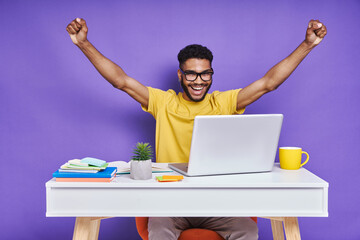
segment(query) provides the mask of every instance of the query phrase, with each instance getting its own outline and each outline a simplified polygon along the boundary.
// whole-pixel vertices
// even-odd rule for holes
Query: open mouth
[[[194,86],[190,86],[193,90],[197,91],[201,91],[204,87],[205,86],[200,86],[196,87]]]
[[[191,101],[198,102],[202,101],[205,97],[211,86],[211,81],[210,83],[194,84],[185,85],[182,79],[181,84],[183,90],[186,95]]]
[[[190,91],[191,95],[196,96],[201,96],[205,94],[206,92],[206,86],[202,85],[191,85],[189,86],[191,90]]]

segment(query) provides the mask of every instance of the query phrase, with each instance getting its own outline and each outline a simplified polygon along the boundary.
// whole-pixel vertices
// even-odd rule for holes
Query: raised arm
[[[121,90],[125,92],[141,104],[146,107],[148,106],[149,94],[148,89],[138,81],[130,77],[123,71],[121,67],[117,65],[103,55],[88,41],[87,36],[88,28],[84,19],[77,18],[68,25],[66,29],[69,34],[72,41],[85,55],[95,67],[102,76],[111,84],[116,88]]]
[[[237,110],[241,109],[252,103],[258,99],[265,94],[278,88],[291,74],[297,67],[305,57],[309,54],[311,50],[321,42],[325,36],[327,32],[326,26],[317,20],[311,20],[308,25],[305,40],[287,57],[273,67],[266,73],[264,77],[252,83],[240,91],[238,95],[237,102]]]

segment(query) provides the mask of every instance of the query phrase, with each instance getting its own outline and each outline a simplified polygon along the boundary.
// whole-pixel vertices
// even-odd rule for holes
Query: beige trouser
[[[150,217],[148,225],[149,236],[149,240],[177,240],[180,235],[182,231],[192,228],[202,228],[211,230],[215,231],[226,240],[253,240],[258,239],[258,230],[257,225],[251,218],[245,217],[154,217]]]

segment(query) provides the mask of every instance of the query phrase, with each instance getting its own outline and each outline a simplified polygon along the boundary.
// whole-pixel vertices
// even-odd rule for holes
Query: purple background
[[[188,44],[199,43],[207,46],[213,51],[215,75],[212,90],[225,90],[244,87],[265,74],[268,69],[292,52],[304,38],[308,21],[313,18],[322,20],[328,28],[328,36],[304,61],[288,80],[278,90],[265,96],[247,108],[246,113],[284,113],[284,124],[279,145],[300,146],[311,155],[306,168],[329,182],[329,218],[299,218],[302,239],[360,239],[359,176],[359,76],[359,39],[360,1],[267,1],[102,1],[97,3],[90,1],[62,1],[58,3],[47,1],[0,1],[1,42],[0,47],[0,124],[0,191],[1,239],[71,239],[75,218],[45,218],[45,184],[57,168],[69,159],[90,156],[110,161],[129,160],[131,149],[137,141],[147,141],[154,144],[155,122],[151,115],[143,112],[138,103],[106,82],[71,41],[65,29],[67,24],[76,17],[86,18],[89,28],[89,40],[105,55],[124,68],[127,73],[144,84],[163,89],[173,88],[179,90],[176,72],[178,51]],[[133,218],[116,218],[101,221],[100,239],[139,239]],[[259,219],[260,239],[271,239],[271,229],[269,220]]]

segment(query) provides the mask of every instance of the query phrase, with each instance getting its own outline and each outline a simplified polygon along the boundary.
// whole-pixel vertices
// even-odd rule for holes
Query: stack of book
[[[63,165],[55,172],[53,174],[57,182],[110,182],[114,179],[116,175],[117,169],[116,167],[108,167],[108,163],[105,161],[93,158],[87,157],[86,158],[69,160],[68,162]]]

